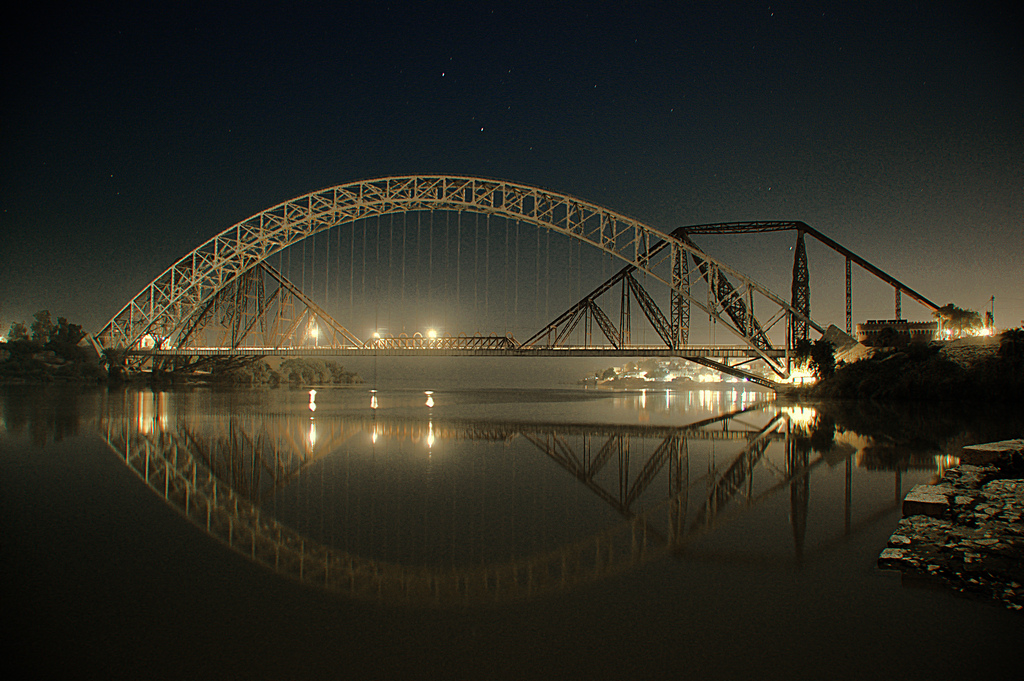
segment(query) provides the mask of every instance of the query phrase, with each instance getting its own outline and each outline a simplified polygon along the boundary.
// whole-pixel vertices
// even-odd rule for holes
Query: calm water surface
[[[898,502],[912,485],[933,480],[965,444],[1022,435],[1024,423],[1013,413],[947,413],[933,405],[899,411],[876,407],[804,408],[774,404],[765,393],[734,390],[605,392],[572,387],[459,390],[434,380],[421,385],[295,390],[122,390],[8,386],[0,389],[0,507],[5,618],[14,630],[14,650],[37,670],[100,678],[869,678],[994,678],[1019,657],[1022,616],[992,605],[902,584],[898,574],[877,570],[874,562],[899,518]]]

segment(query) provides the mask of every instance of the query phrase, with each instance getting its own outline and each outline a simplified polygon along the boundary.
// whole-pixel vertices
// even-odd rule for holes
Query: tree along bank
[[[259,360],[247,365],[217,372],[211,375],[211,380],[220,383],[227,383],[237,385],[262,385],[276,387],[282,384],[296,386],[343,385],[360,384],[364,382],[357,373],[348,371],[335,361],[293,357],[280,360],[275,370],[267,360]]]
[[[203,369],[195,369],[190,373],[156,371],[142,375],[126,376],[124,370],[124,356],[115,351],[107,351],[100,358],[91,344],[85,341],[87,335],[80,325],[74,324],[60,316],[55,324],[48,309],[34,313],[32,325],[27,326],[22,322],[12,323],[6,337],[0,336],[0,383],[44,383],[53,381],[175,383],[220,383],[232,385],[261,385],[274,387],[283,383],[291,385],[345,385],[362,383],[362,378],[333,361],[303,358],[273,359],[275,367],[262,358],[238,362],[215,362]]]
[[[212,384],[238,386],[261,386],[275,388],[281,386],[356,385],[364,382],[357,373],[348,371],[341,365],[331,360],[292,357],[283,359],[273,358],[269,361],[264,359],[253,360],[240,365],[211,365],[210,370],[187,373],[153,372],[143,379],[150,383],[163,384]]]
[[[104,382],[109,379],[108,371],[92,346],[85,341],[87,334],[80,325],[71,323],[65,318],[60,316],[55,324],[49,310],[40,310],[34,314],[32,324],[28,327],[22,322],[13,322],[5,336],[0,336],[0,382],[13,383],[38,383],[56,381]]]
[[[0,344],[0,383],[39,383],[62,382],[176,384],[211,383],[230,385],[276,387],[280,385],[302,386],[323,385],[352,385],[364,382],[357,373],[348,371],[335,361],[303,358],[289,358],[280,361],[275,369],[268,361],[261,359],[235,366],[212,365],[208,371],[198,371],[189,374],[158,371],[130,376],[101,362],[92,347],[61,341],[37,342],[30,339],[21,339]]]

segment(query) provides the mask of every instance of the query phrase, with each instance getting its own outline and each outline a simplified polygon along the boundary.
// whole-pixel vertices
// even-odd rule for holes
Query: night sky
[[[987,311],[993,295],[997,327],[1018,326],[1024,319],[1024,79],[1020,18],[1004,3],[587,3],[51,3],[35,2],[27,18],[4,22],[0,206],[0,327],[45,308],[95,332],[141,288],[202,241],[265,208],[316,189],[382,175],[441,173],[496,177],[575,195],[669,230],[681,225],[746,220],[803,220],[936,302]],[[701,245],[789,298],[790,239],[714,238]],[[844,260],[811,245],[812,318],[845,326]],[[854,281],[854,321],[893,317],[893,290],[858,274]],[[930,319],[928,311],[904,298],[904,317]]]

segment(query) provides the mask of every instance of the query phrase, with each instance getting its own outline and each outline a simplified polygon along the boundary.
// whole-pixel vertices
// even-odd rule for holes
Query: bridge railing
[[[514,337],[510,335],[498,336],[439,336],[435,337],[415,335],[411,337],[405,336],[391,337],[375,337],[365,342],[364,347],[374,349],[434,349],[473,350],[486,349],[509,350],[517,348],[518,344]]]
[[[749,359],[750,347],[743,345],[690,345],[667,349],[664,345],[640,344],[617,347],[610,345],[564,345],[553,347],[520,347],[513,337],[496,337],[428,338],[383,338],[370,340],[362,345],[313,345],[278,347],[257,346],[225,347],[139,348],[129,350],[126,354],[139,357],[274,356],[329,356],[336,355],[359,356],[382,352],[416,353],[422,351],[424,355],[471,353],[505,357],[572,357],[576,356],[609,357],[658,357],[673,358],[712,357],[734,359]],[[775,349],[770,354],[774,357],[785,357],[784,349]]]

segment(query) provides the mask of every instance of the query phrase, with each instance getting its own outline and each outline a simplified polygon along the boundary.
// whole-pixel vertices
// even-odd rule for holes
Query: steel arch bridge
[[[790,349],[795,340],[826,329],[811,319],[803,233],[810,234],[847,256],[848,332],[850,259],[881,277],[889,277],[801,222],[737,223],[682,228],[666,233],[627,216],[578,198],[514,182],[462,176],[418,175],[363,180],[316,191],[269,208],[217,234],[178,260],[134,296],[93,339],[99,352],[108,352],[133,369],[165,367],[185,359],[300,354],[555,356],[677,356],[771,384],[768,380],[712,358],[737,358],[737,364],[759,359],[776,377],[788,377]],[[622,262],[622,269],[523,343],[508,335],[487,334],[445,339],[359,338],[268,262],[273,256],[321,232],[369,218],[406,213],[442,211],[496,216],[565,236]],[[799,231],[792,297],[789,301],[743,273],[701,250],[690,238],[694,234],[775,231],[786,229]],[[689,346],[688,340],[691,305],[738,339],[735,346]],[[633,344],[630,331],[630,302],[634,300],[662,342],[654,345]],[[618,325],[597,302],[597,298],[618,285],[622,291]],[[664,313],[635,275],[662,284],[669,293],[668,314]],[[889,276],[896,293],[898,318],[901,290],[935,309],[933,304]],[[318,348],[308,348],[308,330],[323,327],[326,341]],[[584,343],[569,344],[567,338],[583,321]],[[785,339],[773,342],[767,333],[782,321]],[[203,340],[203,333],[220,324],[219,341]],[[594,321],[606,340],[593,343]],[[691,285],[700,281],[707,294],[695,292]],[[755,300],[763,321],[754,316]]]

